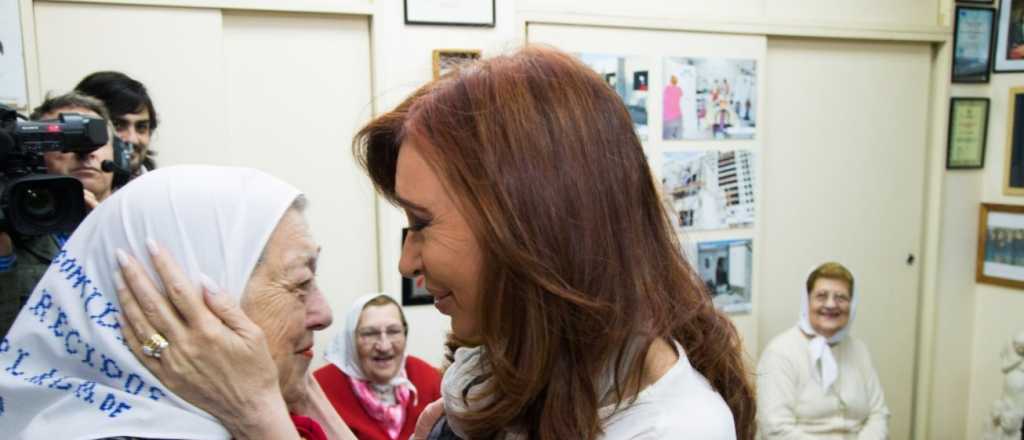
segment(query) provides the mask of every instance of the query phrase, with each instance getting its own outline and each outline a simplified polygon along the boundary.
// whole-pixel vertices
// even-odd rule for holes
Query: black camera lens
[[[21,201],[23,211],[27,220],[31,221],[39,225],[49,225],[55,223],[59,220],[57,204],[57,200],[50,188],[42,187],[27,189]]]

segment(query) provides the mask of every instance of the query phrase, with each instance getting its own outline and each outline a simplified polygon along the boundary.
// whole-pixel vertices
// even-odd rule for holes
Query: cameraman
[[[12,236],[5,232],[0,232],[0,337],[4,336],[38,281],[47,269],[50,263],[70,234],[63,233],[39,236]],[[86,208],[90,210],[112,194],[113,173],[102,171],[102,161],[112,160],[114,155],[112,141],[88,154],[53,152],[45,152],[44,159],[48,173],[76,177],[83,185]],[[49,98],[32,112],[30,118],[37,121],[57,119],[60,113],[77,113],[88,116],[100,117],[109,121],[107,111],[100,100],[75,92]]]
[[[132,176],[136,176],[146,171],[155,169],[156,165],[153,159],[157,152],[149,148],[153,133],[158,125],[157,113],[145,86],[140,82],[120,72],[112,71],[100,71],[88,75],[76,85],[75,91],[100,99],[109,111],[112,122],[119,137],[134,146],[130,159]]]

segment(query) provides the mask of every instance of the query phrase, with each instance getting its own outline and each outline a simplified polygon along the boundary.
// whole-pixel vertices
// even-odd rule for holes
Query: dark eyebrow
[[[420,205],[405,199],[399,196],[395,195],[395,201],[403,207],[416,211],[429,214],[430,210]]]

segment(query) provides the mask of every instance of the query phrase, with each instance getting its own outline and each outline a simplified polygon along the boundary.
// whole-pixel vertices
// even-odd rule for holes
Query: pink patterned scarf
[[[367,413],[384,427],[389,437],[393,440],[398,438],[406,419],[408,403],[413,399],[413,391],[406,384],[396,385],[394,388],[396,404],[386,404],[377,398],[368,381],[348,377],[357,398]]]

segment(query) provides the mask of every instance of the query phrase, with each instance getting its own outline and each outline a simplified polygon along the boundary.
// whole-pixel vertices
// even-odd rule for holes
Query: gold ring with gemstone
[[[169,342],[164,337],[158,333],[154,333],[142,346],[142,350],[145,355],[157,358],[161,358],[161,352],[169,346]]]

